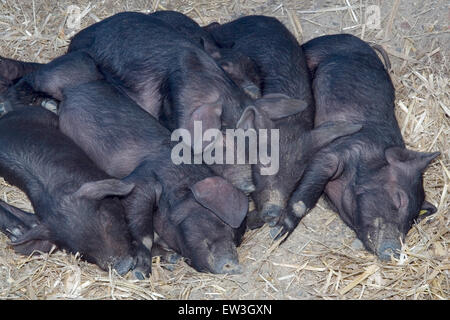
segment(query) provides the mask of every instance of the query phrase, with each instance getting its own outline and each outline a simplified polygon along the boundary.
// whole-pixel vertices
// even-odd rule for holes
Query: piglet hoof
[[[273,226],[275,227],[271,227],[269,233],[272,239],[274,240],[278,238],[278,236],[282,231],[282,227],[280,226]]]
[[[133,277],[138,280],[143,280],[146,278],[148,278],[152,271],[152,257],[151,253],[146,247],[142,246],[141,245],[138,249],[136,257],[136,262],[135,266],[132,271]]]
[[[141,271],[134,270],[132,274],[133,274],[133,278],[137,280],[141,280],[139,281],[145,280],[146,277],[144,275]]]
[[[135,260],[131,257],[126,257],[116,262],[113,266],[113,267],[118,274],[122,276],[123,276],[127,273],[134,268],[135,262]]]
[[[258,229],[256,228],[261,228],[265,223],[259,215],[257,210],[252,210],[254,211],[250,211],[247,215],[247,228],[251,230]]]
[[[176,253],[171,253],[173,254],[168,255],[167,260],[168,263],[173,264],[177,264],[182,258],[182,256]]]
[[[0,116],[2,116],[7,113],[13,110],[11,103],[7,100],[2,101],[2,99],[0,96]]]
[[[257,99],[261,97],[261,91],[256,85],[252,84],[248,84],[248,85],[243,86],[243,89],[247,95],[251,97],[253,99]]]
[[[293,231],[303,217],[308,213],[308,209],[302,200],[290,205],[286,214],[283,214],[279,224],[278,225],[281,229],[274,237],[275,231],[271,234],[274,240],[277,240],[283,237],[286,233],[288,234],[283,240],[284,242],[287,238]]]
[[[247,182],[237,186],[242,192],[248,196],[253,192],[254,192],[256,188],[252,182]]]
[[[263,206],[260,215],[263,220],[268,223],[270,227],[275,227],[277,224],[280,218],[282,210],[281,206],[274,204],[270,204],[268,203]]]
[[[45,99],[41,102],[41,106],[46,109],[56,114],[57,114],[58,106],[58,102],[52,99]]]
[[[166,263],[168,263],[164,265],[164,268],[170,271],[174,271],[175,270],[175,266],[182,258],[182,256],[174,252],[173,253],[167,254],[163,256],[162,255],[162,260]]]

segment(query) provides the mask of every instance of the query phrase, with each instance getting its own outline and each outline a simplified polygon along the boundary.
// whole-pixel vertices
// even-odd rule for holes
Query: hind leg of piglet
[[[26,79],[22,78],[19,82],[7,88],[5,92],[0,95],[0,115],[22,107],[32,105],[40,105],[44,103],[49,99],[49,96],[44,93],[36,91],[31,86]]]

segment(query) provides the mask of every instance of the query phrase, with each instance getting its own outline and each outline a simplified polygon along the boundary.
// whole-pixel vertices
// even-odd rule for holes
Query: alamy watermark
[[[67,15],[66,26],[70,29],[80,29],[81,25],[81,18],[82,20],[81,10],[79,6],[75,5],[71,5],[69,6],[68,6],[66,11]]]
[[[186,129],[180,128],[173,131],[170,140],[179,142],[172,148],[171,159],[174,164],[200,164],[204,163],[208,165],[215,164],[260,164],[260,175],[273,175],[277,173],[279,169],[279,129],[261,129],[257,130],[253,129],[226,129],[224,136],[219,129],[212,128],[205,130],[203,134],[202,121],[194,121],[193,138],[191,132]]]
[[[365,24],[368,29],[380,29],[381,27],[381,18],[380,7],[376,5],[371,5],[366,8],[365,15]]]

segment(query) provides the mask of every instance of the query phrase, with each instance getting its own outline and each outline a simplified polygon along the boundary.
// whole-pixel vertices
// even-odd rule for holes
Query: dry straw
[[[371,254],[364,250],[353,234],[332,211],[328,210],[323,201],[304,219],[291,237],[281,245],[271,242],[267,227],[247,232],[239,251],[240,258],[245,270],[243,274],[234,276],[197,273],[183,262],[171,266],[165,265],[155,256],[152,277],[144,281],[136,281],[127,276],[123,278],[112,272],[103,272],[93,265],[82,261],[76,256],[57,251],[39,256],[26,257],[15,254],[9,245],[6,237],[0,234],[0,299],[295,299],[448,299],[450,291],[449,274],[449,190],[450,174],[449,161],[450,109],[449,86],[449,50],[448,9],[444,1],[423,1],[418,4],[405,1],[382,2],[381,11],[381,29],[372,30],[365,25],[367,7],[381,2],[358,0],[328,1],[323,5],[309,1],[275,1],[268,3],[264,0],[206,1],[105,1],[75,1],[82,14],[80,29],[120,11],[129,10],[145,12],[168,9],[184,12],[203,25],[214,21],[225,22],[245,14],[263,14],[278,17],[301,42],[323,34],[349,32],[383,46],[390,55],[392,66],[391,75],[397,92],[396,113],[407,147],[420,151],[441,151],[441,157],[430,166],[423,177],[427,199],[439,208],[438,213],[413,226],[403,246],[401,259],[382,264]],[[42,0],[26,1],[0,0],[0,55],[28,61],[46,62],[63,53],[74,30],[67,27],[67,9],[72,1],[55,1]],[[24,194],[0,179],[0,199],[29,211],[31,206]]]

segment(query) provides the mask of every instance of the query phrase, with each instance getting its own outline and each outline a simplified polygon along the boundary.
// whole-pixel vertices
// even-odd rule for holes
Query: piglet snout
[[[218,261],[214,267],[213,273],[222,274],[239,274],[243,272],[243,269],[239,262],[233,259],[227,258],[223,258]]]
[[[401,247],[401,243],[397,240],[384,240],[380,245],[378,250],[377,255],[381,260],[385,261],[389,261],[392,255],[396,258],[398,258],[400,254]]]

